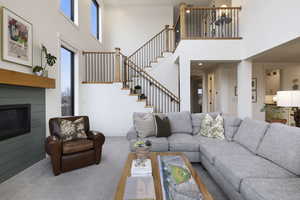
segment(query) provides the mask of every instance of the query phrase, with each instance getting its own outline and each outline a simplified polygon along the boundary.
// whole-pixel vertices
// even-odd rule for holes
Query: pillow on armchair
[[[80,118],[74,121],[63,119],[60,120],[60,132],[59,134],[63,141],[63,142],[70,141],[76,139],[86,139],[87,137],[84,126],[84,118]]]

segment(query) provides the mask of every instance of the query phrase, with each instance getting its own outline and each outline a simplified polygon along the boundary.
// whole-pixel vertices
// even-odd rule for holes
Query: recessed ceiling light
[[[188,10],[186,10],[186,13],[189,14],[191,12],[188,8]]]
[[[199,61],[198,66],[202,66],[203,64],[204,63],[200,62]]]

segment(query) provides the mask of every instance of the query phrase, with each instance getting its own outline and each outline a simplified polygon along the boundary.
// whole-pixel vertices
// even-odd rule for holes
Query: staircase
[[[167,26],[165,28],[144,44],[131,55],[127,57],[121,53],[120,49],[116,48],[116,52],[85,52],[83,53],[85,60],[85,79],[83,83],[87,84],[104,83],[102,84],[122,83],[122,90],[128,90],[128,95],[137,97],[137,101],[141,102],[145,102],[145,108],[152,108],[153,112],[159,113],[176,112],[180,110],[180,99],[162,84],[149,74],[146,70],[150,68],[152,63],[155,63],[166,54],[174,53],[175,45],[174,29]]]

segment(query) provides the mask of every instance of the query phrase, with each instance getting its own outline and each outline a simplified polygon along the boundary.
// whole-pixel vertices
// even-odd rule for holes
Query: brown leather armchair
[[[95,164],[99,164],[101,160],[102,146],[105,141],[105,137],[102,133],[90,130],[89,122],[89,118],[86,116],[77,116],[75,117],[54,118],[50,119],[49,124],[50,132],[51,136],[47,137],[45,146],[47,154],[51,157],[52,166],[54,175],[59,175],[60,173],[83,167],[88,165]],[[88,139],[79,139],[63,142],[59,135],[60,127],[60,119],[64,119],[74,121],[80,118],[84,118],[84,127],[87,134]]]

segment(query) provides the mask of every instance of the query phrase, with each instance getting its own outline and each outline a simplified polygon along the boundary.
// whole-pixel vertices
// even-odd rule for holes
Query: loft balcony
[[[176,18],[174,28],[175,30],[175,47],[179,44],[180,40],[205,40],[210,39],[214,40],[223,39],[223,40],[228,39],[242,39],[240,35],[239,28],[239,14],[241,10],[241,7],[203,7],[189,6],[185,4],[181,4],[178,10],[174,12],[178,13]]]

